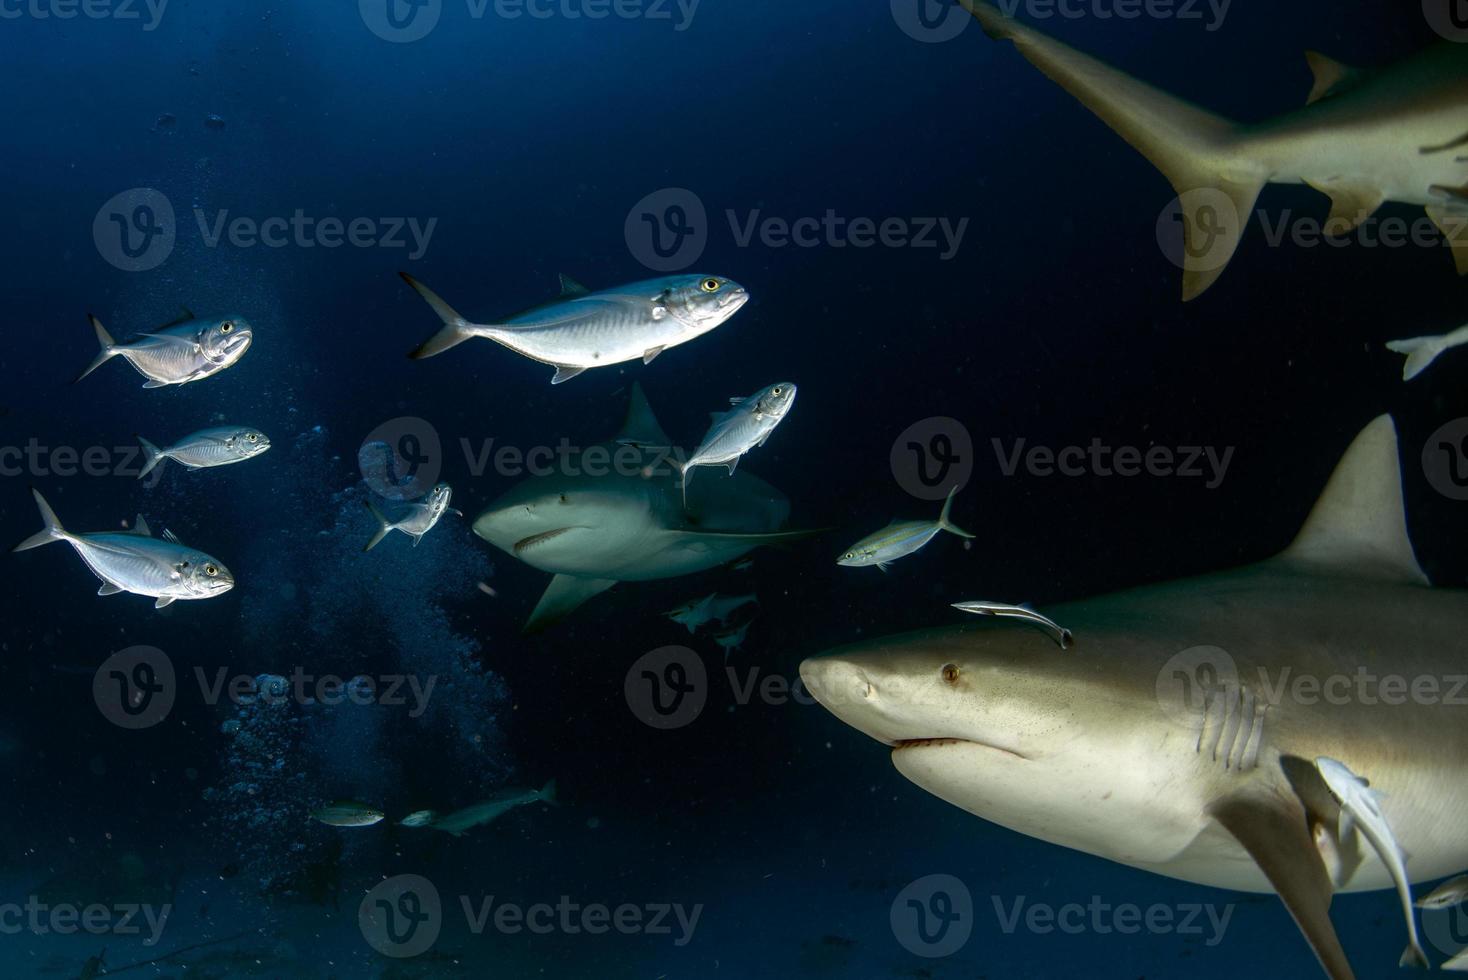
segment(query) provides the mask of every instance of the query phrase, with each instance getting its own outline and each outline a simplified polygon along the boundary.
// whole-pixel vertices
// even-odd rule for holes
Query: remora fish
[[[424,809],[409,814],[399,821],[399,826],[412,827],[422,827],[430,825],[439,817],[437,811],[430,809]]]
[[[141,436],[137,437],[147,455],[147,461],[138,475],[140,479],[148,474],[165,458],[178,462],[190,469],[209,468],[241,462],[261,454],[269,449],[272,444],[264,434],[255,429],[227,426],[201,430],[185,437],[167,448],[160,448]]]
[[[721,596],[716,593],[687,603],[664,614],[668,618],[686,627],[690,633],[694,633],[700,628],[710,622],[726,623],[735,610],[748,604],[757,602],[757,597],[752,594],[741,596]]]
[[[1468,324],[1449,333],[1438,336],[1430,336],[1389,342],[1386,346],[1390,350],[1407,356],[1403,371],[1403,380],[1411,381],[1427,369],[1439,355],[1450,349],[1468,343]]]
[[[1307,56],[1316,79],[1306,107],[1254,125],[1240,124],[1176,98],[1022,24],[984,0],[959,0],[992,38],[1012,40],[1020,53],[1085,105],[1161,170],[1181,197],[1187,249],[1183,287],[1183,300],[1195,299],[1215,282],[1234,255],[1261,190],[1267,183],[1307,184],[1332,198],[1331,222],[1345,230],[1354,229],[1387,201],[1423,206],[1448,239],[1460,274],[1468,274],[1468,170],[1453,149],[1468,135],[1468,46],[1444,41],[1390,68],[1377,71],[1355,70],[1311,51]]]
[[[1455,907],[1464,903],[1468,898],[1468,874],[1453,878],[1441,885],[1424,898],[1415,903],[1418,909],[1435,910]]]
[[[773,431],[793,407],[797,386],[787,382],[769,385],[747,398],[730,398],[731,409],[723,413],[713,413],[711,426],[698,447],[682,466],[684,488],[691,481],[694,467],[722,465],[733,475],[741,457],[754,448],[763,446]]]
[[[745,470],[731,475],[716,472],[689,490],[687,506],[680,501],[680,488],[666,448],[671,445],[638,385],[634,385],[627,423],[614,443],[588,448],[571,471],[532,476],[507,492],[474,521],[474,532],[508,554],[555,576],[524,629],[538,630],[570,614],[583,603],[621,581],[644,581],[693,574],[733,561],[757,547],[800,539],[816,532],[780,530],[789,514],[789,502],[775,489]]]
[[[409,514],[396,522],[388,520],[369,498],[364,503],[380,526],[364,548],[364,552],[372,549],[394,530],[400,531],[412,538],[415,548],[422,537],[437,524],[445,512],[451,511],[462,516],[461,512],[449,507],[452,491],[447,484],[439,484],[432,489],[424,502],[411,504]]]
[[[25,551],[58,541],[68,542],[90,569],[103,583],[97,594],[105,596],[124,592],[156,598],[155,608],[162,608],[177,600],[204,599],[219,595],[233,587],[235,582],[230,572],[217,560],[202,552],[185,546],[166,530],[162,539],[154,538],[145,520],[139,515],[131,531],[73,534],[65,530],[39,491],[32,489],[45,528],[16,546],[13,551]]]
[[[542,802],[553,805],[557,803],[555,792],[555,780],[550,780],[541,790],[527,789],[508,789],[497,793],[487,800],[449,814],[428,824],[431,828],[441,830],[456,836],[461,836],[470,829],[493,821],[516,807],[536,802]]]
[[[1341,807],[1338,828],[1338,840],[1350,842],[1354,830],[1359,830],[1373,848],[1381,861],[1389,870],[1402,902],[1409,933],[1409,944],[1398,963],[1400,967],[1412,966],[1430,969],[1431,964],[1421,946],[1414,912],[1411,886],[1407,876],[1406,858],[1386,817],[1381,811],[1378,792],[1369,788],[1369,784],[1339,761],[1326,757],[1320,757],[1315,760],[1317,768],[1326,785]]]
[[[701,336],[724,323],[748,301],[748,291],[730,280],[715,276],[682,275],[646,281],[594,293],[563,275],[560,298],[492,324],[478,324],[467,321],[428,288],[404,272],[399,274],[434,309],[446,326],[408,356],[415,359],[429,358],[475,336],[490,339],[522,355],[557,368],[551,384],[563,383],[590,368],[638,360],[649,363],[663,351]]]
[[[1025,605],[1016,605],[983,601],[970,601],[954,604],[954,608],[974,614],[1019,619],[1037,624],[1052,632],[1064,650],[1074,639],[1072,632]]]
[[[101,350],[95,359],[75,380],[81,380],[112,357],[122,356],[140,373],[149,379],[142,387],[151,388],[190,383],[210,376],[231,367],[244,355],[252,342],[252,328],[244,318],[235,316],[214,320],[201,320],[186,312],[185,317],[127,344],[117,344],[98,319],[89,313],[89,319],[97,335]]]
[[[958,489],[956,485],[948,494],[937,521],[915,521],[897,522],[861,540],[839,558],[837,564],[848,567],[866,567],[875,565],[885,572],[889,563],[912,554],[921,549],[941,531],[946,531],[967,539],[976,537],[950,523],[950,515],[953,499]]]
[[[1468,822],[1444,818],[1468,811],[1468,715],[1449,698],[1417,699],[1384,710],[1380,699],[1285,698],[1271,701],[1252,679],[1279,676],[1350,677],[1391,663],[1394,675],[1440,678],[1462,674],[1461,638],[1468,633],[1468,593],[1429,586],[1407,536],[1395,426],[1385,415],[1367,426],[1345,454],[1294,544],[1278,557],[1253,566],[1062,604],[1046,611],[1085,640],[1083,653],[1062,650],[1040,632],[955,626],[875,640],[802,663],[801,677],[814,696],[842,721],[892,748],[891,761],[905,777],[950,803],[1013,831],[1159,874],[1215,887],[1280,894],[1332,980],[1354,976],[1328,915],[1332,894],[1393,888],[1392,874],[1370,850],[1333,882],[1318,835],[1339,852],[1338,806],[1311,760],[1325,754],[1371,776],[1385,794],[1379,805],[1410,859],[1413,881],[1435,881],[1468,869]]]
[[[310,813],[311,818],[329,826],[340,827],[363,827],[375,825],[383,820],[385,815],[381,810],[370,805],[354,801],[336,801],[317,808]]]

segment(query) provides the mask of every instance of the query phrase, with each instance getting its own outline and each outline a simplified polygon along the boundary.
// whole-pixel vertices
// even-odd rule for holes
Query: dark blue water
[[[173,3],[64,18],[48,5],[0,5],[4,330],[0,444],[12,448],[0,486],[1,539],[20,541],[40,527],[28,486],[40,488],[70,530],[116,530],[138,513],[225,561],[240,583],[222,598],[156,610],[140,596],[100,597],[77,557],[58,546],[0,561],[7,604],[0,658],[0,902],[107,911],[105,928],[0,916],[0,974],[75,978],[96,955],[114,969],[205,943],[136,973],[180,977],[1155,977],[1308,976],[1318,969],[1279,901],[1181,884],[1039,843],[952,809],[893,772],[886,751],[788,688],[803,658],[860,638],[956,621],[949,602],[990,596],[1047,604],[1261,559],[1287,544],[1350,437],[1375,414],[1394,411],[1402,428],[1410,521],[1421,561],[1440,585],[1463,584],[1462,507],[1429,487],[1415,458],[1429,432],[1468,409],[1454,357],[1409,387],[1385,340],[1449,330],[1462,321],[1462,289],[1445,248],[1270,248],[1257,223],[1219,285],[1186,307],[1155,230],[1171,189],[1146,162],[1013,52],[970,28],[945,44],[913,40],[885,3],[706,2],[661,16],[586,18],[587,0],[516,18],[444,0],[433,30],[408,42],[372,5]],[[753,568],[618,586],[544,634],[519,633],[549,577],[472,536],[469,521],[516,480],[474,463],[481,446],[588,445],[614,436],[637,381],[675,442],[691,447],[727,399],[784,378],[800,384],[798,408],[743,465],[789,496],[792,526],[834,531],[756,556]],[[481,321],[551,298],[560,272],[598,289],[659,275],[638,208],[664,216],[663,245],[680,243],[669,189],[687,189],[704,209],[692,271],[737,279],[755,299],[725,326],[654,361],[598,369],[553,389],[548,368],[480,340],[422,363],[403,356],[439,325],[395,273],[405,269]],[[1046,30],[1236,119],[1260,119],[1302,105],[1311,81],[1300,52],[1320,48],[1354,64],[1385,64],[1436,39],[1414,4],[1237,2],[1219,29],[1172,19],[1052,21]],[[972,476],[954,508],[972,543],[945,536],[887,573],[834,565],[842,548],[892,519],[936,514],[896,479],[888,456],[900,432],[932,417],[956,418],[973,442]],[[373,528],[357,454],[374,428],[404,416],[425,419],[444,447],[434,461],[460,508],[414,549],[400,534],[362,555]],[[96,350],[88,312],[124,337],[171,320],[183,309],[251,321],[256,343],[236,367],[201,383],[149,392],[120,359],[71,385]],[[1233,447],[1224,479],[1005,476],[991,446],[1030,443]],[[690,646],[709,668],[708,704],[690,725],[655,731],[630,712],[623,681],[639,656],[672,643]],[[219,678],[301,674],[434,682],[400,704],[237,704],[207,692]],[[378,883],[411,873],[430,880],[443,908],[437,942],[413,956],[383,956],[359,927],[359,904]],[[273,439],[268,455],[235,467],[135,480],[135,433],[159,443],[226,420],[257,426]],[[916,956],[888,917],[903,888],[932,873],[958,877],[975,902],[971,938],[945,957]],[[1227,928],[1141,930],[1003,928],[1014,903],[1229,909]],[[167,715],[143,728],[119,727],[93,680],[108,656],[138,646],[161,652],[174,674]],[[748,223],[826,217],[964,231],[931,247],[740,240]],[[764,696],[732,686],[710,633],[691,636],[661,612],[712,591],[760,597],[745,649],[730,658],[738,685],[775,678]],[[1334,920],[1362,976],[1384,976],[1402,947],[1397,903],[1384,893],[1339,898]],[[412,809],[451,809],[555,778],[560,806],[526,805],[462,838],[394,825]],[[575,917],[538,930],[465,916],[487,900],[525,910],[539,903],[634,908],[642,923],[595,932]],[[370,801],[390,819],[367,829],[326,827],[306,814],[331,799]],[[1268,188],[1266,211],[1324,218],[1325,199],[1307,188]],[[121,906],[170,910],[159,930],[114,928]],[[66,451],[95,449],[96,473],[71,473]],[[248,231],[273,218],[283,236],[265,244]],[[144,187],[151,212],[112,198]]]

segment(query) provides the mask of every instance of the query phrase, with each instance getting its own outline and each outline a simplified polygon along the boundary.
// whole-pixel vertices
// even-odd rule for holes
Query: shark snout
[[[910,716],[918,706],[915,702],[918,691],[899,674],[876,670],[838,657],[810,658],[801,664],[800,673],[803,684],[815,700],[842,721],[875,739],[889,745],[914,737]]]

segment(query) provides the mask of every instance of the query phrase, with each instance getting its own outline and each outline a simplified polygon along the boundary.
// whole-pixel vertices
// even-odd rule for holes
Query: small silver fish
[[[912,554],[921,549],[941,531],[946,531],[967,539],[976,537],[954,525],[949,520],[954,495],[958,490],[956,486],[949,493],[937,521],[916,521],[896,522],[860,541],[838,559],[838,565],[849,567],[876,566],[884,571],[889,563]]]
[[[438,817],[437,811],[430,809],[424,809],[409,814],[399,821],[399,826],[410,827],[423,827],[432,824]]]
[[[493,821],[518,806],[539,802],[556,805],[556,782],[552,780],[539,790],[529,789],[512,789],[501,791],[485,801],[465,808],[433,821],[428,826],[460,837],[470,829]]]
[[[1425,897],[1416,902],[1415,906],[1420,909],[1436,910],[1455,907],[1464,903],[1468,898],[1468,874],[1447,881]]]
[[[88,314],[102,350],[75,381],[80,381],[109,359],[120,355],[149,380],[142,387],[153,388],[184,384],[203,379],[231,367],[244,355],[252,342],[252,327],[243,317],[234,316],[213,320],[199,320],[186,311],[185,317],[126,344],[117,344],[96,316]]]
[[[141,514],[131,531],[74,534],[65,530],[42,495],[33,489],[33,493],[45,525],[44,529],[16,546],[13,551],[25,551],[58,541],[68,542],[90,569],[103,583],[97,594],[105,596],[125,592],[156,598],[155,608],[162,608],[179,599],[204,599],[217,596],[231,589],[235,583],[233,576],[220,562],[204,553],[184,545],[166,530],[162,538],[154,538]]]
[[[393,530],[401,531],[413,539],[413,547],[417,546],[422,537],[435,526],[446,512],[452,512],[462,517],[462,513],[449,507],[452,491],[447,484],[439,484],[431,490],[425,502],[411,504],[408,515],[395,522],[388,520],[369,499],[365,504],[379,524],[379,528],[363,550],[368,552],[379,543]]]
[[[747,290],[730,280],[716,276],[682,275],[639,282],[595,293],[566,276],[561,276],[561,294],[557,299],[492,324],[470,323],[422,283],[405,273],[399,274],[430,306],[446,326],[408,356],[414,359],[430,358],[475,336],[490,339],[520,354],[557,368],[551,384],[561,384],[588,369],[642,359],[646,365],[668,348],[691,341],[723,324],[749,300]]]
[[[1054,633],[1061,648],[1066,649],[1074,639],[1072,632],[1025,605],[1017,605],[984,601],[971,601],[952,604],[954,608],[967,612],[980,615],[1019,619],[1037,624]]]
[[[270,439],[256,429],[227,426],[201,430],[183,438],[167,448],[160,448],[141,436],[137,437],[147,456],[147,461],[138,475],[140,479],[148,474],[164,459],[171,459],[190,469],[209,468],[241,462],[264,453],[271,447]]]
[[[730,398],[731,409],[723,413],[713,413],[711,426],[696,450],[681,467],[685,497],[687,484],[691,481],[694,467],[724,465],[733,474],[741,457],[752,449],[763,446],[774,430],[793,407],[797,390],[794,384],[783,382],[767,386],[748,398]]]
[[[733,612],[745,605],[758,602],[757,598],[754,594],[739,596],[721,596],[715,593],[696,600],[692,600],[679,607],[664,614],[668,618],[686,627],[691,634],[708,623],[716,621],[722,624],[728,621]]]
[[[340,827],[363,827],[375,825],[385,818],[383,811],[373,806],[355,801],[335,801],[310,811],[311,818],[329,826]]]

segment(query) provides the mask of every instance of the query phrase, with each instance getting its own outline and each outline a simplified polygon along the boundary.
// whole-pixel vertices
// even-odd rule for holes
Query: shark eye
[[[944,681],[950,685],[955,685],[959,681],[961,673],[960,668],[954,664],[950,663],[944,665],[941,670],[941,675]]]
[[[708,278],[701,283],[701,287],[705,292],[710,293],[716,292],[720,289],[722,285],[718,279],[712,278]]]
[[[221,325],[221,333],[228,334],[232,332],[234,328],[234,323],[231,321],[224,321]]]
[[[218,575],[219,571],[218,567],[211,563],[204,565],[204,571],[207,576],[214,577]]]

